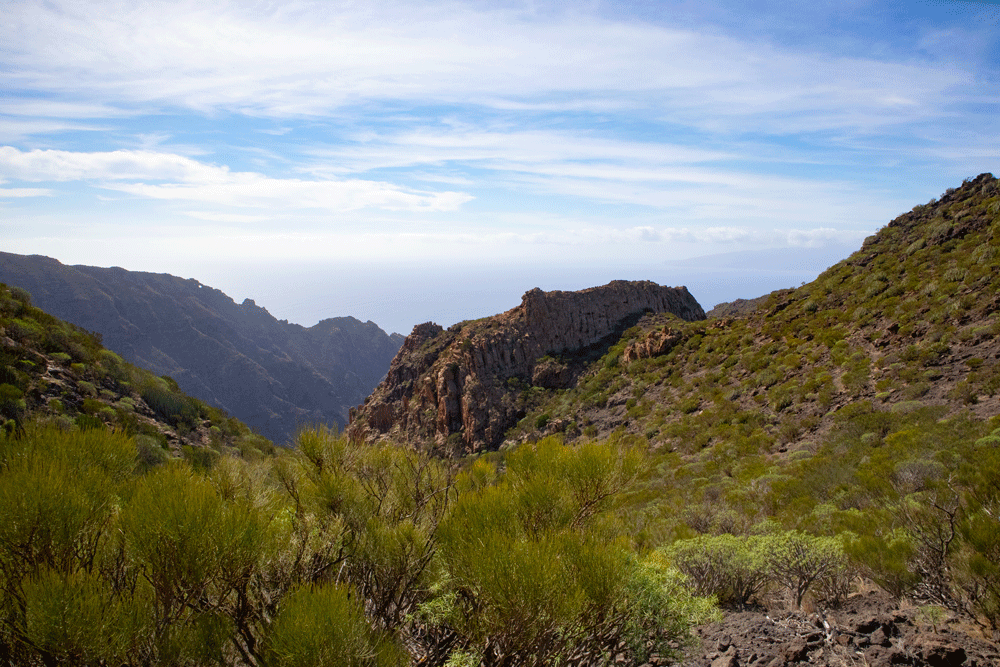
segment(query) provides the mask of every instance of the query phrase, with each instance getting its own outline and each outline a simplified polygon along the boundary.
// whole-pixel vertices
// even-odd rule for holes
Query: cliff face
[[[353,411],[349,434],[357,439],[376,439],[389,436],[412,441],[432,442],[449,453],[495,448],[501,444],[504,434],[523,414],[521,396],[533,387],[558,388],[572,385],[583,365],[576,362],[605,349],[645,312],[670,312],[685,320],[704,319],[704,311],[684,287],[664,287],[651,282],[618,282],[577,292],[531,290],[523,296],[521,305],[502,314],[445,329],[432,323],[417,325],[393,360],[388,375],[364,405]]]
[[[381,379],[402,342],[402,335],[388,335],[372,322],[363,323],[351,317],[327,319],[309,328],[279,320],[249,299],[239,304],[217,289],[171,275],[128,271],[123,269],[65,265],[48,257],[0,253],[0,282],[25,288],[36,305],[60,318],[101,334],[105,345],[131,363],[174,378],[185,392],[223,409],[281,445],[290,439],[298,425],[316,423],[346,425],[349,408],[365,398]]]

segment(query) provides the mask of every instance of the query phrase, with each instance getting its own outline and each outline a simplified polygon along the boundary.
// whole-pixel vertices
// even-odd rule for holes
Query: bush
[[[101,577],[85,570],[62,573],[49,569],[45,569],[26,581],[23,587],[24,611],[23,626],[20,631],[26,644],[39,654],[45,662],[69,664],[119,664],[126,660],[148,629],[145,625],[146,618],[139,610],[120,599]]]
[[[639,450],[608,444],[585,444],[574,450],[549,437],[532,446],[523,446],[507,455],[507,473],[494,485],[473,488],[459,496],[439,530],[443,575],[438,596],[420,606],[421,619],[458,633],[463,650],[480,656],[485,664],[553,664],[573,652],[597,659],[625,644],[632,658],[641,663],[651,650],[668,652],[670,642],[686,642],[691,625],[710,613],[710,603],[687,592],[680,574],[657,554],[641,560],[627,546],[609,512],[617,499],[632,484],[644,459]]]
[[[265,664],[271,667],[394,667],[405,663],[404,653],[387,635],[374,631],[367,621],[362,603],[347,587],[328,584],[314,587],[300,587],[290,593],[283,602],[265,643]]]
[[[803,597],[817,580],[834,576],[846,569],[847,565],[846,557],[841,542],[835,538],[827,537],[815,537],[799,531],[789,531],[769,536],[771,561],[770,565],[775,581],[781,584],[792,594],[796,607],[801,608]]]
[[[741,607],[746,605],[752,597],[762,591],[772,578],[769,557],[769,540],[762,536],[740,537],[728,534],[714,536],[704,536],[676,542],[663,552],[675,566],[688,577],[698,595],[715,596],[719,601]]]

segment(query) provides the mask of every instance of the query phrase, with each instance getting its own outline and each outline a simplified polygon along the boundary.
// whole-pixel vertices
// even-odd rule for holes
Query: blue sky
[[[800,283],[859,246],[862,239],[899,214],[984,171],[996,172],[1000,151],[1000,4],[988,2],[688,2],[133,2],[4,0],[0,38],[0,251],[45,254],[66,262],[193,276],[240,299],[250,296],[277,316],[308,325],[325,316],[354,315],[405,334],[418,321],[452,322],[513,307],[525,288],[578,289],[619,277],[688,285],[704,305]],[[687,261],[722,254],[730,263]]]

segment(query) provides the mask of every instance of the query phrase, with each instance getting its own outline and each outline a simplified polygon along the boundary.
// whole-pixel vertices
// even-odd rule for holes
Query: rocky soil
[[[679,664],[683,667],[778,667],[785,665],[817,665],[833,667],[888,667],[892,665],[907,665],[913,667],[994,667],[1000,664],[1000,647],[967,617],[935,607],[923,607],[908,603],[899,604],[879,590],[849,597],[839,608],[824,611],[817,609],[794,611],[775,609],[727,613],[723,621],[698,628],[699,644],[688,651]]]

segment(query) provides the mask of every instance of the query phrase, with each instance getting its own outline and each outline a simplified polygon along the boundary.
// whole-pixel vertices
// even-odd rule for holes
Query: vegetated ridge
[[[573,385],[581,372],[644,313],[671,313],[685,320],[704,319],[704,311],[684,287],[664,287],[651,282],[614,281],[607,285],[576,292],[531,290],[523,296],[521,305],[497,316],[457,324],[446,330],[430,322],[416,326],[392,362],[387,378],[352,415],[351,436],[357,439],[381,438],[386,434],[397,439],[430,441],[440,451],[458,453],[497,448],[507,431],[525,412],[525,392],[531,387],[558,389]]]
[[[104,344],[130,362],[175,379],[183,390],[230,413],[279,444],[289,440],[298,426],[313,423],[347,424],[349,408],[362,400],[383,377],[403,338],[400,334],[388,335],[372,322],[363,323],[352,317],[328,318],[309,328],[276,319],[249,298],[239,304],[217,289],[170,275],[84,266],[66,266],[51,258],[0,253],[0,281],[27,289],[34,303],[49,313],[102,335]]]
[[[732,436],[720,427],[751,419],[773,454],[815,446],[828,434],[841,407],[862,405],[896,414],[931,406],[947,414],[967,413],[984,420],[1000,414],[1000,321],[995,313],[1000,309],[1000,236],[996,179],[987,173],[897,218],[864,242],[861,249],[799,289],[779,290],[766,297],[716,306],[707,320],[689,324],[668,316],[645,316],[566,392],[549,392],[511,437],[535,437],[532,433],[561,433],[568,439],[601,436],[618,431],[644,436],[654,448],[684,454],[699,452]],[[543,429],[534,428],[542,414],[549,416]]]

